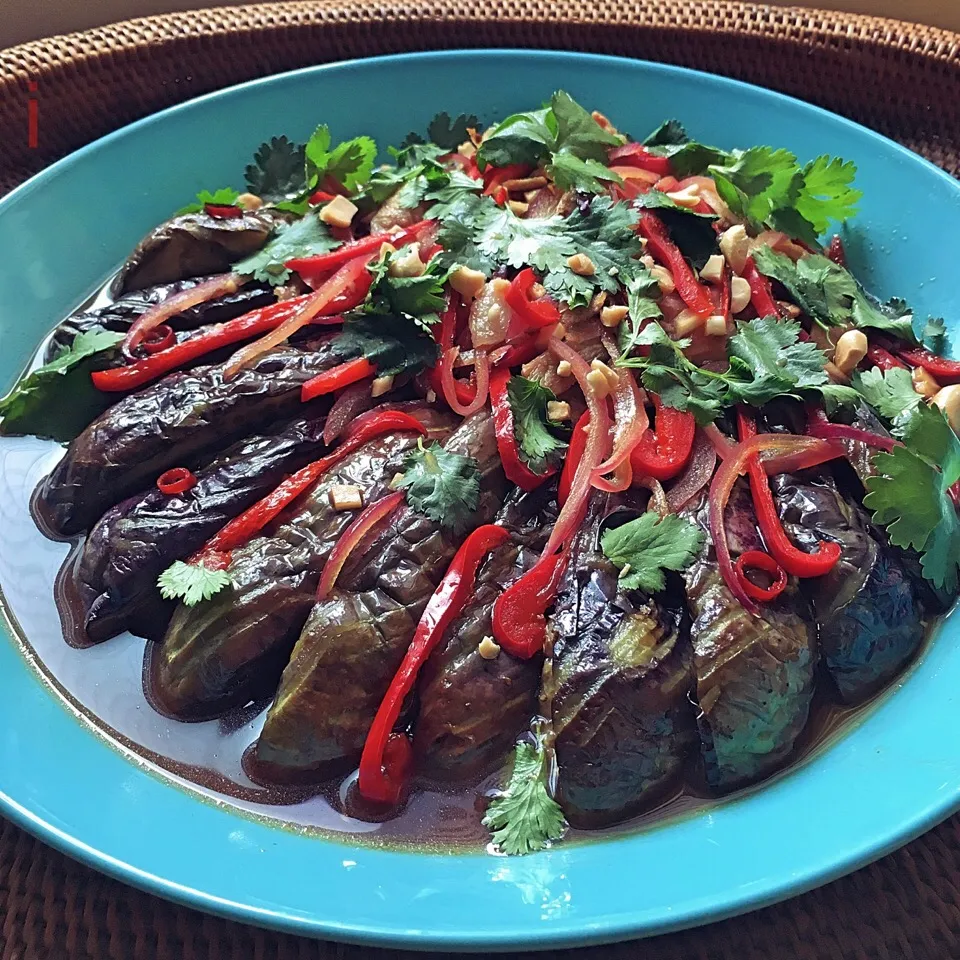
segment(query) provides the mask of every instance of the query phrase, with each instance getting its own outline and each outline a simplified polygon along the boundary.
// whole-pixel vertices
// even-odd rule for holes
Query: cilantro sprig
[[[330,130],[326,124],[321,124],[314,131],[304,148],[305,175],[306,189],[310,191],[316,189],[329,176],[352,195],[369,179],[377,153],[376,143],[369,136],[359,136],[333,146]]]
[[[180,561],[176,561],[159,575],[157,584],[163,598],[169,600],[179,600],[187,606],[193,606],[210,599],[233,582],[229,574],[224,570],[216,570],[208,568],[201,563],[193,564]]]
[[[195,202],[188,205],[177,211],[177,216],[202,212],[207,205],[220,206],[235,206],[240,194],[232,188],[221,188],[213,192],[204,189],[197,193]]]
[[[606,557],[620,570],[619,585],[625,589],[635,589],[653,593],[664,589],[666,584],[664,571],[681,571],[687,568],[700,551],[704,541],[704,531],[687,519],[671,513],[660,519],[656,513],[646,512],[636,519],[614,528],[606,530],[601,539],[601,547]]]
[[[436,442],[425,446],[421,438],[419,445],[404,458],[402,477],[396,486],[407,491],[407,501],[412,507],[443,526],[455,531],[467,528],[479,502],[480,488],[480,472],[477,460],[446,449]]]
[[[341,331],[333,342],[333,350],[345,360],[362,356],[375,365],[379,376],[398,375],[402,373],[414,374],[435,364],[437,359],[437,346],[432,338],[424,334],[422,326],[407,317],[390,314],[367,314],[355,313],[348,316]]]
[[[372,314],[390,314],[405,318],[426,332],[430,332],[430,327],[439,321],[439,313],[445,306],[444,285],[449,275],[449,270],[442,267],[438,259],[434,257],[420,276],[393,276],[390,271],[392,264],[410,255],[410,251],[401,249],[376,260],[368,266],[373,280],[365,309]]]
[[[890,453],[877,453],[872,460],[876,474],[865,481],[868,491],[863,504],[873,512],[874,521],[885,526],[891,542],[902,548],[912,548],[922,553],[921,566],[924,576],[937,587],[952,594],[957,591],[960,566],[960,521],[948,490],[960,477],[960,441],[938,407],[920,403],[894,421],[893,431],[904,442]]]
[[[557,435],[565,430],[563,424],[549,420],[547,413],[547,403],[557,400],[555,394],[538,382],[515,374],[507,382],[507,394],[513,416],[514,433],[525,461],[534,473],[542,474],[550,463],[562,454],[567,448],[567,442]]]
[[[233,268],[236,273],[250,275],[258,281],[275,285],[283,283],[290,278],[291,272],[285,265],[287,260],[328,252],[341,245],[341,241],[334,239],[316,213],[311,213],[291,223],[278,225],[273,237],[263,248],[235,264]]]
[[[921,402],[921,398],[914,388],[910,371],[904,368],[895,367],[885,371],[875,367],[862,372],[855,370],[852,375],[852,385],[871,407],[888,421],[892,422],[903,414],[908,413]]]
[[[409,133],[401,145],[403,147],[422,144],[426,142],[434,145],[448,152],[455,150],[468,139],[470,130],[477,130],[481,128],[480,120],[473,114],[461,114],[452,119],[447,112],[439,112],[428,125],[426,140],[415,132]]]
[[[304,164],[304,146],[293,142],[282,135],[260,145],[251,163],[245,168],[245,178],[248,189],[269,204],[294,200],[305,191]]]
[[[523,742],[517,745],[509,778],[505,786],[492,800],[482,821],[491,831],[493,841],[501,852],[508,855],[523,855],[543,849],[552,841],[560,839],[567,826],[560,806],[550,795],[547,788],[550,758],[541,739],[536,746]]]

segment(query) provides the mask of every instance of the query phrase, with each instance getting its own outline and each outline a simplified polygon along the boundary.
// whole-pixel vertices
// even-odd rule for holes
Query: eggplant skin
[[[153,307],[176,294],[194,287],[208,278],[199,277],[155,285],[129,293],[104,306],[79,312],[69,317],[56,327],[47,345],[44,360],[48,363],[63,351],[70,348],[77,336],[96,327],[126,334],[134,321]],[[220,323],[233,319],[247,312],[276,302],[273,292],[262,284],[244,286],[232,294],[193,306],[170,320],[169,324],[176,332],[193,331],[206,324]]]
[[[801,547],[812,551],[820,539],[833,540],[843,547],[838,564],[827,575],[806,581],[818,620],[821,657],[843,701],[850,704],[861,702],[890,680],[916,652],[924,638],[923,608],[915,584],[907,570],[902,552],[887,542],[871,524],[861,508],[844,500],[830,480],[809,481],[782,474],[773,479],[773,490],[784,527]]]
[[[511,531],[511,539],[493,550],[478,572],[475,589],[460,615],[451,624],[441,642],[421,671],[419,690],[420,707],[414,730],[414,746],[419,765],[427,775],[441,779],[463,779],[500,764],[536,713],[542,656],[520,661],[502,649],[495,659],[486,660],[477,651],[482,638],[492,636],[492,607],[499,594],[534,564],[548,537],[557,514],[555,484],[546,484],[527,494],[517,490],[508,499],[495,522]]]
[[[196,607],[177,606],[162,643],[155,648],[151,672],[152,696],[168,714],[185,718],[207,717],[258,696],[272,694],[312,606],[323,565],[335,542],[356,515],[351,511],[335,511],[328,496],[334,484],[353,484],[363,489],[366,504],[384,495],[405,454],[416,445],[418,435],[412,432],[392,432],[378,437],[334,466],[316,485],[276,519],[274,526],[233,553],[228,570],[234,584]],[[424,408],[414,411],[433,439],[442,439],[452,429],[450,416]]]
[[[371,723],[412,638],[421,614],[468,531],[453,533],[407,506],[395,512],[365,553],[347,565],[332,596],[314,606],[298,640],[256,746],[256,760],[264,780],[312,780],[349,768],[358,758]],[[478,458],[481,471],[481,496],[473,517],[474,526],[488,522],[495,515],[505,492],[491,416],[486,411],[467,418],[445,443],[446,448]]]
[[[92,529],[84,542],[76,569],[74,594],[82,601],[84,610],[82,629],[87,641],[100,642],[134,626],[155,635],[167,625],[157,601],[156,579],[173,562],[194,553],[227,522],[275,488],[285,476],[322,454],[323,419],[298,420],[274,435],[255,435],[234,445],[196,474],[197,484],[183,495],[169,496],[154,488],[112,507]]]
[[[214,218],[204,212],[177,216],[155,228],[140,241],[113,281],[111,290],[115,297],[127,292],[195,277],[225,273],[232,263],[256,252],[266,244],[277,221],[275,216],[265,211],[256,211],[232,218]]]
[[[137,393],[126,396],[91,423],[71,444],[50,475],[39,487],[34,503],[41,523],[55,536],[70,536],[90,527],[109,507],[154,482],[159,473],[174,466],[192,466],[241,437],[296,414],[300,407],[300,388],[309,378],[338,363],[328,339],[301,348],[283,347],[264,355],[229,381],[223,377],[224,364],[204,366],[172,374]]]
[[[618,573],[597,548],[599,531],[612,500],[595,492],[583,527],[572,545],[570,564],[549,623],[554,634],[554,653],[544,672],[544,690],[549,706],[558,769],[557,798],[572,826],[595,829],[623,821],[649,804],[680,778],[687,757],[695,751],[697,739],[694,712],[689,697],[693,682],[689,637],[682,614],[636,591],[619,591]]]
[[[756,618],[743,609],[724,584],[708,538],[702,554],[683,575],[692,622],[691,628],[702,753],[707,783],[721,792],[756,781],[777,769],[788,759],[808,717],[817,661],[817,632],[812,610],[793,579],[777,600],[760,606],[761,615]],[[763,546],[753,524],[747,484],[737,481],[726,515],[727,535],[733,557]],[[708,531],[708,509],[705,504],[694,517]]]

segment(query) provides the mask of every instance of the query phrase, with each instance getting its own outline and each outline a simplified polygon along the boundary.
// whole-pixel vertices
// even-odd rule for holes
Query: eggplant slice
[[[422,670],[419,689],[420,706],[414,733],[414,745],[421,767],[428,775],[443,779],[468,777],[501,763],[535,713],[543,657],[520,660],[503,650],[491,661],[478,654],[478,644],[492,633],[492,607],[499,594],[533,565],[548,538],[557,514],[555,484],[545,484],[528,494],[516,489],[494,521],[510,530],[512,538],[493,551],[479,571],[474,592],[457,619],[450,625],[442,642]]]
[[[280,218],[269,210],[245,212],[239,217],[215,218],[204,212],[179,215],[155,228],[140,241],[111,284],[111,292],[118,297],[127,292],[195,277],[225,273],[231,264],[260,250],[266,243]]]
[[[604,521],[623,501],[595,491],[583,524],[571,545],[571,557],[549,622],[554,635],[554,652],[544,671],[544,689],[551,719],[558,770],[557,798],[571,824],[592,829],[620,822],[647,805],[680,777],[686,759],[696,748],[696,724],[690,696],[693,680],[688,624],[678,602],[676,610],[640,592],[619,590],[617,570],[600,551],[599,538]],[[637,516],[635,503],[632,510],[624,516]]]
[[[313,603],[322,567],[336,541],[355,516],[352,511],[335,511],[330,504],[330,489],[338,483],[360,486],[366,504],[384,495],[405,454],[416,445],[418,435],[407,431],[387,433],[371,441],[335,465],[318,483],[276,520],[272,530],[234,551],[228,569],[233,585],[194,607],[178,606],[162,643],[154,651],[151,681],[153,696],[169,714],[190,718],[212,715],[224,709],[273,691]],[[451,418],[422,407],[408,410],[424,423],[433,439],[445,438],[451,428]]]
[[[701,744],[707,783],[721,792],[756,781],[777,769],[790,755],[808,717],[817,659],[817,635],[812,610],[793,579],[777,600],[762,604],[759,618],[743,609],[723,582],[709,538],[709,506],[705,503],[689,512],[708,535],[702,554],[684,574],[690,614]],[[726,511],[727,536],[733,559],[748,550],[762,549],[762,542],[754,524],[750,494],[745,482],[737,481]]]
[[[324,419],[296,420],[278,434],[253,436],[234,445],[196,474],[197,484],[184,494],[169,496],[154,488],[112,507],[92,529],[83,545],[75,568],[73,592],[84,610],[82,622],[76,625],[86,641],[100,642],[130,628],[152,637],[162,634],[174,606],[161,600],[155,583],[161,572],[173,562],[191,555],[226,523],[275,488],[289,474],[322,454]],[[63,619],[76,619],[75,605],[61,612]]]
[[[904,564],[902,552],[887,542],[859,506],[845,502],[830,479],[807,480],[787,475],[773,477],[772,487],[785,528],[800,547],[812,552],[820,539],[833,540],[842,546],[840,560],[829,574],[805,582],[818,619],[821,656],[844,702],[854,704],[862,701],[894,676],[915,653],[925,634],[922,606],[915,585]]]
[[[284,346],[265,354],[230,380],[224,379],[224,363],[173,373],[136,394],[128,395],[98,417],[68,447],[64,456],[37,490],[35,504],[42,523],[56,536],[70,536],[90,527],[108,508],[153,482],[161,472],[174,466],[192,466],[244,436],[296,414],[300,408],[300,389],[305,381],[338,363],[329,338],[299,348]]]
[[[256,760],[264,779],[280,781],[311,779],[348,768],[357,761],[371,722],[411,640],[421,614],[468,530],[455,535],[408,506],[401,506],[363,555],[348,563],[333,594],[313,607],[287,666],[256,747]],[[481,493],[473,524],[490,522],[506,492],[490,413],[483,412],[466,419],[444,444],[446,449],[476,458],[480,463]]]

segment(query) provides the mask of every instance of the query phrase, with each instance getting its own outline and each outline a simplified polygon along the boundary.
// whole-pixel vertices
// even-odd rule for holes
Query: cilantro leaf
[[[481,126],[478,118],[474,115],[461,114],[452,120],[447,112],[439,112],[428,125],[426,139],[445,151],[454,151],[469,138],[469,129],[477,130]],[[424,143],[423,137],[411,131],[400,146],[407,147]]]
[[[254,161],[245,168],[245,179],[249,191],[259,196],[267,203],[297,199],[306,189],[304,174],[304,147],[293,143],[285,136],[273,138],[260,146],[254,156]]]
[[[875,367],[862,372],[855,370],[852,375],[853,386],[860,393],[870,406],[888,421],[892,421],[919,404],[921,399],[914,389],[910,372],[906,369],[895,367],[887,371]]]
[[[690,139],[683,125],[677,119],[667,119],[641,142],[646,146],[666,146],[681,145],[687,143]]]
[[[940,355],[945,354],[947,337],[946,327],[943,318],[929,317],[920,330],[918,338],[928,349]]]
[[[705,173],[711,164],[722,164],[728,161],[731,155],[719,149],[691,140],[683,126],[677,120],[667,120],[646,137],[643,142],[654,154],[669,158],[676,176],[681,177]]]
[[[702,547],[705,534],[695,523],[671,513],[661,519],[656,513],[648,512],[635,519],[615,528],[606,530],[601,538],[601,547],[606,557],[620,569],[619,585],[624,589],[638,589],[650,593],[663,590],[666,585],[664,570],[682,571],[692,562]]]
[[[108,400],[90,381],[90,372],[105,367],[124,334],[94,327],[77,335],[70,347],[50,361],[21,378],[7,396],[0,399],[0,435],[30,434],[63,442],[72,440],[106,407]]]
[[[407,318],[391,315],[370,314],[350,316],[345,322],[342,331],[334,340],[333,350],[345,359],[351,359],[362,356],[376,365],[378,376],[396,375],[406,372],[415,373],[437,362],[437,347],[433,339],[425,335],[420,327]]]
[[[323,124],[317,127],[305,146],[305,170],[308,191],[317,188],[325,178],[330,177],[352,194],[369,179],[377,153],[376,143],[368,136],[360,136],[340,143],[331,149],[332,139],[328,126]]]
[[[391,264],[411,254],[409,250],[400,249],[368,265],[368,269],[374,277],[366,310],[371,313],[390,314],[407,318],[427,332],[432,325],[439,321],[439,311],[444,310],[445,300],[444,286],[450,271],[442,269],[437,258],[433,258],[420,276],[393,276],[390,272]]]
[[[564,91],[557,91],[551,99],[551,109],[556,125],[556,141],[554,152],[567,152],[583,160],[606,161],[608,147],[620,146],[625,138],[601,126],[591,114]]]
[[[638,338],[646,320],[661,318],[662,312],[656,299],[660,294],[659,285],[652,275],[647,271],[630,279],[626,284],[628,315],[618,328],[618,341],[621,353],[627,357],[638,344]]]
[[[417,447],[406,456],[403,463],[403,474],[397,487],[407,490],[407,501],[412,507],[443,526],[458,532],[468,527],[479,502],[480,486],[480,472],[477,460],[445,449],[435,442],[425,447],[421,438]]]
[[[811,341],[800,341],[799,336],[801,328],[799,323],[770,317],[762,317],[737,324],[737,331],[728,341],[728,353],[733,369],[749,379],[730,379],[729,403],[746,402],[758,407],[781,394],[794,395],[806,388],[818,387],[829,380],[825,371],[825,354]],[[733,364],[736,358],[743,366]]]
[[[202,601],[208,600],[233,582],[226,570],[213,570],[201,564],[191,564],[180,561],[176,561],[159,575],[157,585],[163,598],[169,600],[180,600],[187,606],[194,606]]]
[[[556,436],[555,431],[563,429],[563,424],[548,420],[547,411],[548,402],[557,400],[553,392],[536,381],[515,374],[507,383],[507,393],[513,416],[514,433],[525,460],[532,471],[541,475],[547,468],[550,461],[567,448],[567,443]]]
[[[334,239],[316,214],[310,213],[302,219],[286,225],[278,225],[276,234],[262,249],[235,264],[233,268],[236,273],[252,275],[256,280],[276,285],[285,282],[292,273],[284,266],[287,260],[328,252],[340,245],[341,241]]]
[[[812,225],[816,235],[824,233],[832,220],[843,222],[854,214],[863,193],[851,186],[856,174],[856,166],[851,162],[823,155],[805,165],[802,172],[803,185],[796,203],[796,211]]]
[[[477,161],[479,168],[483,170],[490,165],[501,167],[513,164],[535,165],[548,156],[556,142],[556,120],[551,109],[545,106],[539,110],[516,114],[507,117],[488,132],[478,150]]]
[[[441,225],[437,233],[437,243],[444,249],[438,256],[443,265],[451,268],[459,264],[482,272],[488,276],[493,272],[497,265],[496,245],[488,242],[488,228],[501,216],[501,211],[490,197],[466,193],[447,208],[447,216],[441,219]],[[485,243],[486,249],[481,248],[481,243]]]
[[[764,224],[775,208],[793,206],[800,194],[803,179],[795,156],[787,150],[758,145],[745,151],[735,150],[726,164],[712,164],[709,169],[715,181],[719,195],[735,214],[758,226]]]
[[[549,757],[541,741],[536,747],[528,743],[518,743],[514,757],[512,771],[507,784],[491,802],[482,821],[491,831],[493,840],[501,852],[510,855],[522,855],[543,849],[550,841],[559,839],[563,835],[566,825],[561,808],[548,792]]]
[[[207,204],[218,206],[234,206],[240,194],[231,188],[221,188],[213,192],[202,190],[196,195],[196,202],[184,207],[177,211],[177,216],[187,214],[203,212]]]
[[[960,522],[948,490],[960,477],[960,441],[947,422],[939,408],[920,403],[894,421],[894,430],[904,442],[890,453],[877,453],[872,460],[876,475],[866,479],[868,492],[863,504],[872,511],[874,522],[885,525],[891,542],[903,548],[912,548],[922,552],[921,566],[924,576],[940,589],[953,593],[957,591],[960,565]]]
[[[563,190],[572,189],[585,193],[603,193],[606,189],[606,184],[611,182],[622,183],[622,178],[601,163],[593,159],[581,159],[565,150],[554,154],[546,169],[558,187]]]

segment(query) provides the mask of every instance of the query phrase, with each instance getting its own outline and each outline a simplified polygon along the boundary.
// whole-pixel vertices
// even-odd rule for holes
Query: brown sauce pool
[[[145,768],[211,801],[232,806],[242,814],[275,821],[278,825],[351,841],[434,848],[483,848],[490,838],[480,821],[484,795],[496,786],[499,773],[453,786],[417,781],[403,810],[380,823],[347,815],[344,799],[355,776],[339,777],[317,787],[265,787],[253,781],[245,772],[244,756],[259,734],[269,701],[252,702],[217,719],[185,724],[156,710],[145,690],[145,664],[149,664],[151,643],[128,632],[96,646],[76,647],[65,642],[53,586],[73,544],[48,540],[37,529],[29,509],[31,493],[61,455],[56,443],[28,438],[0,438],[0,588],[3,604],[17,626],[24,652],[69,708],[89,722],[105,740],[133,755]],[[565,842],[650,827],[724,801],[697,787],[697,774],[693,767],[683,786],[625,824],[602,831],[572,831]],[[815,696],[809,721],[786,772],[827,745],[868,709],[870,703],[849,709],[832,703],[821,689]]]

